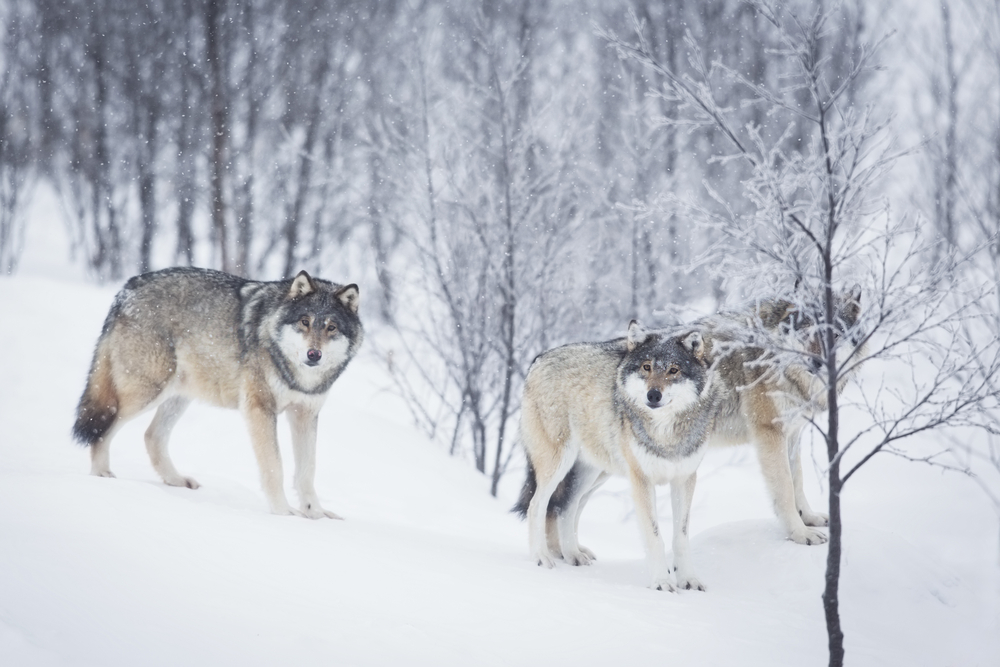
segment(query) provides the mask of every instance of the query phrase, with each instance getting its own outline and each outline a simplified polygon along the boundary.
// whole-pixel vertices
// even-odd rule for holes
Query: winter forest
[[[853,214],[863,227],[884,214],[916,231],[925,266],[974,251],[965,268],[996,280],[1000,256],[1000,6],[987,0],[802,1],[760,6],[740,0],[601,2],[293,2],[201,0],[170,2],[9,0],[2,5],[2,114],[0,118],[0,265],[16,273],[26,222],[24,211],[42,181],[56,190],[74,255],[99,282],[173,265],[203,265],[261,279],[289,277],[301,269],[364,285],[367,323],[399,334],[385,351],[421,425],[453,451],[466,450],[478,469],[498,480],[514,449],[510,425],[526,366],[540,352],[563,342],[617,336],[631,317],[656,326],[770,291],[798,270],[782,259],[782,271],[771,271],[723,221],[748,221],[768,208],[750,182],[761,169],[736,155],[744,147],[768,163],[775,178],[794,179],[786,167],[813,159],[822,130],[810,118],[811,93],[796,81],[789,43],[820,14],[824,20],[810,45],[819,84],[837,95],[830,131],[850,134],[861,114],[872,137],[857,158],[888,157],[866,176]],[[710,97],[724,125],[671,85],[671,75]]]
[[[361,288],[367,350],[386,368],[418,427],[441,448],[485,475],[494,497],[506,471],[524,471],[517,426],[524,377],[535,356],[561,343],[620,337],[633,317],[650,326],[669,326],[762,298],[784,298],[815,317],[817,335],[833,337],[833,294],[859,285],[864,314],[858,327],[872,357],[907,382],[864,384],[840,417],[836,403],[818,425],[833,516],[842,485],[875,454],[887,453],[969,476],[1000,512],[1000,293],[1000,3],[995,0],[579,0],[411,1],[301,0],[4,0],[0,10],[0,269],[16,277],[36,196],[54,192],[71,256],[96,284],[119,284],[130,275],[176,265],[209,267],[264,281],[292,277],[300,270]],[[855,369],[832,353],[832,342],[818,355],[831,388]],[[933,451],[908,449],[909,437],[941,429],[943,446]],[[824,598],[831,637],[840,628],[829,587]]]

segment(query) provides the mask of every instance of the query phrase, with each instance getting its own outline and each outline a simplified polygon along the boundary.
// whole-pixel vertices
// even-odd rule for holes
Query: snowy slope
[[[174,430],[172,450],[178,469],[203,484],[197,491],[167,487],[156,478],[141,443],[148,416],[135,421],[116,438],[111,454],[116,479],[90,478],[88,453],[70,441],[69,430],[94,343],[115,290],[27,273],[0,283],[0,665],[607,665],[823,665],[827,659],[821,600],[826,547],[802,547],[786,540],[771,513],[752,452],[746,447],[712,452],[701,472],[692,515],[694,563],[709,592],[660,593],[646,589],[641,546],[624,483],[614,482],[594,498],[581,524],[581,538],[601,559],[590,568],[540,569],[527,560],[526,527],[508,513],[521,473],[511,474],[498,501],[487,495],[487,481],[410,428],[406,408],[389,392],[378,362],[362,355],[335,386],[320,419],[317,489],[325,506],[347,517],[343,522],[271,516],[267,512],[249,442],[238,414],[195,405]],[[1000,665],[1000,594],[996,517],[982,493],[967,479],[890,458],[876,460],[852,481],[844,497],[846,532],[842,602],[848,665]],[[812,504],[824,506],[816,475],[810,474]],[[669,526],[669,498],[660,513]],[[286,476],[292,456],[285,448]]]

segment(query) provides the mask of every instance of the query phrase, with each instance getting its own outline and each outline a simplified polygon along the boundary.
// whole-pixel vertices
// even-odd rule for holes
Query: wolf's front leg
[[[673,530],[672,543],[677,585],[680,589],[705,591],[705,587],[695,575],[690,561],[689,538],[689,520],[691,504],[696,483],[696,472],[689,476],[671,481],[671,494],[673,518]]]
[[[658,590],[675,591],[657,519],[655,485],[635,466],[629,463],[629,477],[636,510],[636,517],[643,540],[648,564],[651,571],[651,588]]]
[[[829,518],[826,514],[812,510],[805,495],[803,485],[802,462],[799,430],[788,435],[788,454],[793,482],[796,506],[805,526],[822,527],[829,525]]]
[[[788,533],[790,539],[798,544],[815,545],[826,543],[827,538],[823,532],[806,525],[796,506],[796,494],[784,431],[780,425],[758,423],[753,425],[752,432],[762,472],[772,497],[776,514]]]
[[[264,400],[256,395],[251,395],[243,400],[241,407],[248,429],[251,441],[260,471],[263,490],[269,504],[272,513],[282,515],[302,515],[300,511],[294,509],[288,504],[283,488],[283,470],[278,445],[276,423],[276,413],[273,406],[273,402]]]
[[[299,496],[301,513],[305,516],[314,519],[322,518],[343,519],[339,515],[323,509],[314,488],[316,444],[318,415],[315,410],[302,406],[293,405],[288,408],[287,413],[291,428],[293,448],[295,459],[295,485]]]

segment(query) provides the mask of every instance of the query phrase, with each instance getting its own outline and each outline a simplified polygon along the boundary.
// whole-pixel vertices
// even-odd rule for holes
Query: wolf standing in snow
[[[577,543],[578,518],[591,494],[611,473],[629,477],[638,520],[655,589],[675,590],[657,518],[655,485],[670,482],[673,513],[673,554],[678,588],[705,590],[694,574],[689,558],[688,522],[696,475],[718,400],[706,363],[701,335],[691,330],[679,335],[644,330],[633,320],[626,338],[600,343],[566,345],[545,353],[534,361],[526,378],[520,428],[529,463],[528,477],[515,510],[527,515],[531,558],[550,568],[559,557],[574,565],[588,565],[595,556]]]
[[[705,333],[705,353],[717,378],[722,401],[709,438],[709,445],[753,443],[777,514],[792,541],[809,545],[826,543],[827,536],[816,528],[829,524],[827,515],[811,510],[803,490],[801,459],[799,441],[804,425],[827,408],[827,388],[819,320],[787,300],[771,299],[761,301],[753,307],[740,312],[718,314],[696,323]],[[861,290],[856,287],[836,295],[834,336],[838,350],[837,359],[849,372],[840,372],[837,389],[840,393],[863,359],[864,350],[857,327],[861,311]],[[783,351],[777,357],[773,350]]]
[[[92,475],[113,477],[109,465],[109,445],[123,423],[155,407],[156,413],[144,437],[153,467],[168,485],[198,488],[197,481],[179,474],[168,456],[169,433],[193,398],[216,406],[239,409],[244,416],[261,474],[263,488],[273,514],[341,518],[321,507],[314,488],[317,417],[327,392],[356,352],[364,336],[358,315],[359,291],[354,283],[344,286],[309,276],[304,270],[293,279],[274,282],[257,282],[216,271],[192,268],[174,268],[135,276],[119,292],[104,323],[73,429],[76,439],[91,448]],[[295,483],[299,498],[299,510],[292,509],[286,500],[276,428],[277,414],[287,410],[296,464]]]

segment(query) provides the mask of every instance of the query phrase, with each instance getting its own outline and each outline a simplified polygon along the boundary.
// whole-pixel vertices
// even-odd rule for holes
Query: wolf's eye
[[[668,370],[668,374],[673,375],[679,372],[679,368],[673,366]]]
[[[647,372],[651,372],[651,364],[647,363],[646,362],[643,366],[643,370]]]
[[[300,322],[305,328],[309,328],[310,322],[308,316],[305,316],[301,317]]]
[[[329,324],[327,327],[327,332],[332,334],[333,333],[337,331],[337,326],[334,324]]]

